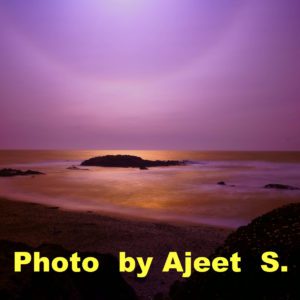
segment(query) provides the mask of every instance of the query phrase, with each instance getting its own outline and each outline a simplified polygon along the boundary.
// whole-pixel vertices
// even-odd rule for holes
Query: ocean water
[[[245,152],[179,151],[140,151],[117,150],[62,151],[0,150],[0,168],[9,167],[23,169],[32,169],[45,172],[46,176],[0,178],[0,196],[8,198],[56,206],[66,209],[97,212],[128,217],[171,222],[203,223],[220,226],[235,227],[246,224],[256,217],[272,209],[288,203],[300,201],[300,191],[284,191],[264,189],[264,185],[271,183],[280,183],[300,187],[300,152]],[[185,166],[151,168],[147,170],[116,168],[88,167],[89,170],[67,170],[69,166],[74,165],[78,166],[84,160],[95,156],[108,154],[126,154],[137,155],[147,159],[176,159],[193,161],[193,163]],[[216,184],[220,181],[225,181],[229,186],[220,186]]]

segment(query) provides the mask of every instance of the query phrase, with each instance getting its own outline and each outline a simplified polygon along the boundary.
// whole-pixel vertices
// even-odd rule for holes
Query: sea
[[[102,214],[133,219],[142,219],[146,221],[152,221],[174,223],[205,224],[233,228],[248,224],[254,218],[273,209],[289,203],[300,202],[300,190],[280,190],[263,188],[266,184],[276,183],[300,187],[300,152],[214,151],[126,150],[0,150],[0,168],[14,168],[24,170],[30,169],[40,171],[46,174],[37,176],[0,177],[0,197],[15,200],[42,204],[66,210],[71,210]],[[182,166],[162,167],[156,167],[145,170],[126,168],[80,167],[81,162],[91,157],[116,154],[136,155],[145,159],[158,160],[186,160],[191,163]],[[71,166],[76,166],[82,170],[67,169]],[[224,181],[226,185],[217,185],[219,181]]]

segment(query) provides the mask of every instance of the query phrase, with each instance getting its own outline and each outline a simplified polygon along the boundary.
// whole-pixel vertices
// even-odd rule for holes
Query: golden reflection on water
[[[135,216],[163,219],[168,219],[236,226],[246,223],[254,217],[271,209],[290,202],[300,201],[300,194],[296,192],[269,191],[261,187],[272,179],[285,180],[292,184],[299,182],[299,175],[296,162],[300,162],[299,153],[273,153],[228,152],[132,151],[90,151],[1,151],[0,164],[25,169],[29,168],[44,171],[47,175],[33,177],[1,178],[0,183],[2,196],[8,196],[34,202],[46,203],[71,209],[117,212]],[[196,165],[162,168],[152,168],[146,171],[136,169],[104,168],[90,167],[88,171],[81,171],[67,170],[68,166],[79,163],[86,158],[106,154],[127,154],[136,155],[149,159],[179,159],[196,160],[202,162]],[[265,164],[265,161],[275,161],[283,163],[294,162],[294,164],[284,164],[277,170],[277,164]],[[217,181],[225,181],[236,186],[235,188],[218,186]],[[205,161],[219,162],[208,166]],[[256,162],[261,160],[262,164]]]

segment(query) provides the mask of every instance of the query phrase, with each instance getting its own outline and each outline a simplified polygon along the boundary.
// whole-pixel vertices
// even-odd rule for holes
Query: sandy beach
[[[117,256],[120,251],[124,251],[133,256],[153,256],[155,261],[147,279],[139,280],[133,275],[124,275],[125,279],[135,290],[140,299],[148,299],[160,292],[167,292],[171,283],[180,278],[178,273],[168,273],[161,277],[161,270],[164,261],[169,251],[177,251],[181,253],[185,251],[191,251],[198,256],[210,255],[225,239],[232,230],[224,228],[203,225],[171,224],[159,222],[154,222],[112,217],[89,212],[76,212],[66,211],[53,207],[14,201],[0,198],[0,239],[22,242],[35,247],[45,243],[58,244],[72,251],[95,251],[101,253],[111,253]]]

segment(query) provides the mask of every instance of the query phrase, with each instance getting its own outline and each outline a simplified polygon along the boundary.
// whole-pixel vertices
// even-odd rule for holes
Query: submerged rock
[[[218,185],[231,187],[235,187],[235,185],[229,185],[225,182],[223,181],[221,181],[216,184]]]
[[[15,169],[7,168],[5,168],[0,170],[0,177],[5,177],[22,176],[39,175],[44,175],[44,173],[37,171],[30,170],[24,171],[19,170]]]
[[[57,273],[52,271],[45,273],[33,273],[32,266],[24,266],[21,273],[14,273],[14,252],[21,251],[31,252],[32,256],[35,251],[40,252],[40,256],[45,256],[51,260],[56,257],[62,257],[69,258],[75,251],[71,252],[57,245],[43,245],[37,248],[33,248],[25,244],[2,240],[0,243],[0,264],[1,268],[0,277],[0,299],[42,299],[46,300],[63,299],[74,299],[78,300],[89,299],[111,300],[115,299],[126,300],[133,300],[137,299],[134,291],[124,280],[118,270],[118,259],[109,254],[87,253],[79,253],[82,260],[86,257],[92,256],[97,258],[101,265],[97,271],[92,273],[81,272],[77,273],[70,270],[61,273]]]
[[[287,190],[299,190],[299,188],[287,185],[281,184],[268,184],[263,187],[267,189],[272,189]]]
[[[187,163],[184,161],[170,160],[164,161],[158,160],[154,161],[141,159],[141,157],[129,155],[108,155],[96,157],[86,160],[81,163],[82,166],[90,166],[113,167],[119,167],[128,168],[130,167],[135,168],[139,168],[144,170],[150,167],[156,167],[175,166],[184,165]]]
[[[69,167],[66,169],[71,170],[90,170],[85,168],[80,168],[76,166],[73,165]]]
[[[275,300],[290,299],[300,299],[300,287],[299,283],[300,273],[300,203],[288,205],[270,212],[252,221],[249,225],[241,227],[229,236],[223,245],[217,249],[211,258],[222,256],[229,258],[234,253],[238,252],[241,259],[240,267],[242,271],[239,274],[229,270],[223,273],[219,273],[212,271],[205,273],[193,273],[191,277],[182,283],[178,281],[173,284],[170,290],[169,296],[164,297],[171,300],[221,299],[235,300],[244,299]],[[280,265],[284,266],[288,266],[288,272],[281,272],[279,271],[271,273],[263,272],[260,265],[264,264],[261,259],[262,254],[267,251],[273,251],[278,254]]]
[[[221,181],[216,184],[224,186],[227,184],[223,181]]]
[[[141,166],[140,168],[139,166],[140,170],[147,170],[149,169],[145,166]]]

